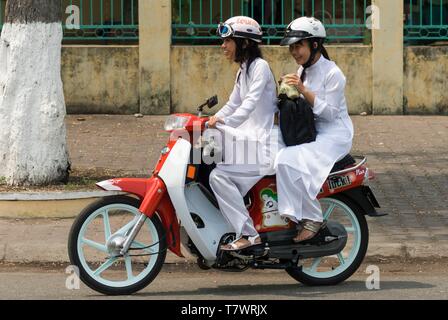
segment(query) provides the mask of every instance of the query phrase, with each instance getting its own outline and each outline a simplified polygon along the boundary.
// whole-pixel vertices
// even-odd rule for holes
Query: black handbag
[[[283,139],[286,146],[292,146],[315,141],[317,133],[315,128],[314,117],[312,107],[304,98],[300,97],[296,99],[291,99],[285,94],[280,94],[278,98],[278,107],[280,111],[279,118],[279,124]]]

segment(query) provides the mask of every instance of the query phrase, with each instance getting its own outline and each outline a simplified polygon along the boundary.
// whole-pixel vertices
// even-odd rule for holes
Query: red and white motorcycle
[[[118,178],[96,183],[102,190],[121,191],[125,194],[107,196],[92,203],[79,214],[70,231],[68,249],[71,263],[79,268],[80,278],[89,287],[101,293],[113,295],[131,294],[146,287],[159,273],[165,260],[167,249],[182,258],[181,248],[196,256],[199,267],[203,269],[213,268],[225,271],[243,271],[249,268],[258,269],[283,269],[296,280],[308,285],[333,285],[348,279],[359,267],[367,251],[369,234],[365,215],[375,217],[383,215],[376,211],[379,205],[367,183],[375,175],[365,165],[366,159],[362,157],[358,163],[349,155],[337,163],[323,186],[319,196],[327,226],[306,244],[296,244],[291,240],[297,233],[296,225],[278,215],[275,176],[267,176],[258,182],[245,197],[248,210],[262,239],[262,244],[234,252],[219,250],[220,245],[233,241],[236,235],[221,213],[208,181],[209,175],[215,165],[192,161],[194,152],[203,152],[207,147],[193,133],[195,126],[201,133],[205,130],[208,117],[202,117],[202,111],[205,106],[211,107],[217,104],[216,95],[199,107],[199,115],[185,114],[170,115],[165,124],[165,130],[171,132],[169,143],[161,150],[161,155],[150,178]]]

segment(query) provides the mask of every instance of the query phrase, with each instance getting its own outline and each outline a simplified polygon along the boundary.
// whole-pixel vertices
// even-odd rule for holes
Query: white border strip
[[[125,192],[115,191],[93,191],[89,192],[34,192],[12,193],[0,193],[0,201],[40,201],[63,200],[73,200],[82,199],[95,198],[113,195],[125,194]]]

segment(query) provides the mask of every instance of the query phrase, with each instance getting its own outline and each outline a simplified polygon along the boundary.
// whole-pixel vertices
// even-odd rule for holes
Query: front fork
[[[140,215],[136,223],[131,230],[124,241],[122,249],[120,250],[120,254],[124,256],[128,252],[131,245],[134,240],[148,217],[152,217],[166,192],[166,188],[162,180],[158,178],[152,178],[151,183],[147,183],[144,197],[139,209]]]
[[[120,254],[124,256],[129,250],[130,247],[132,243],[135,239],[140,230],[148,217],[144,214],[141,214],[137,222],[134,226],[129,234],[126,238],[125,242],[123,243],[123,247],[120,252]]]

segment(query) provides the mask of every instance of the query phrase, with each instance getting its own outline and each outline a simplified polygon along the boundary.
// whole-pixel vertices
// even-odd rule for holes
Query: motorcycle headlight
[[[187,123],[188,122],[188,118],[186,117],[182,117],[174,115],[170,115],[165,122],[164,126],[164,130],[168,131],[172,131],[178,129],[183,129]]]

